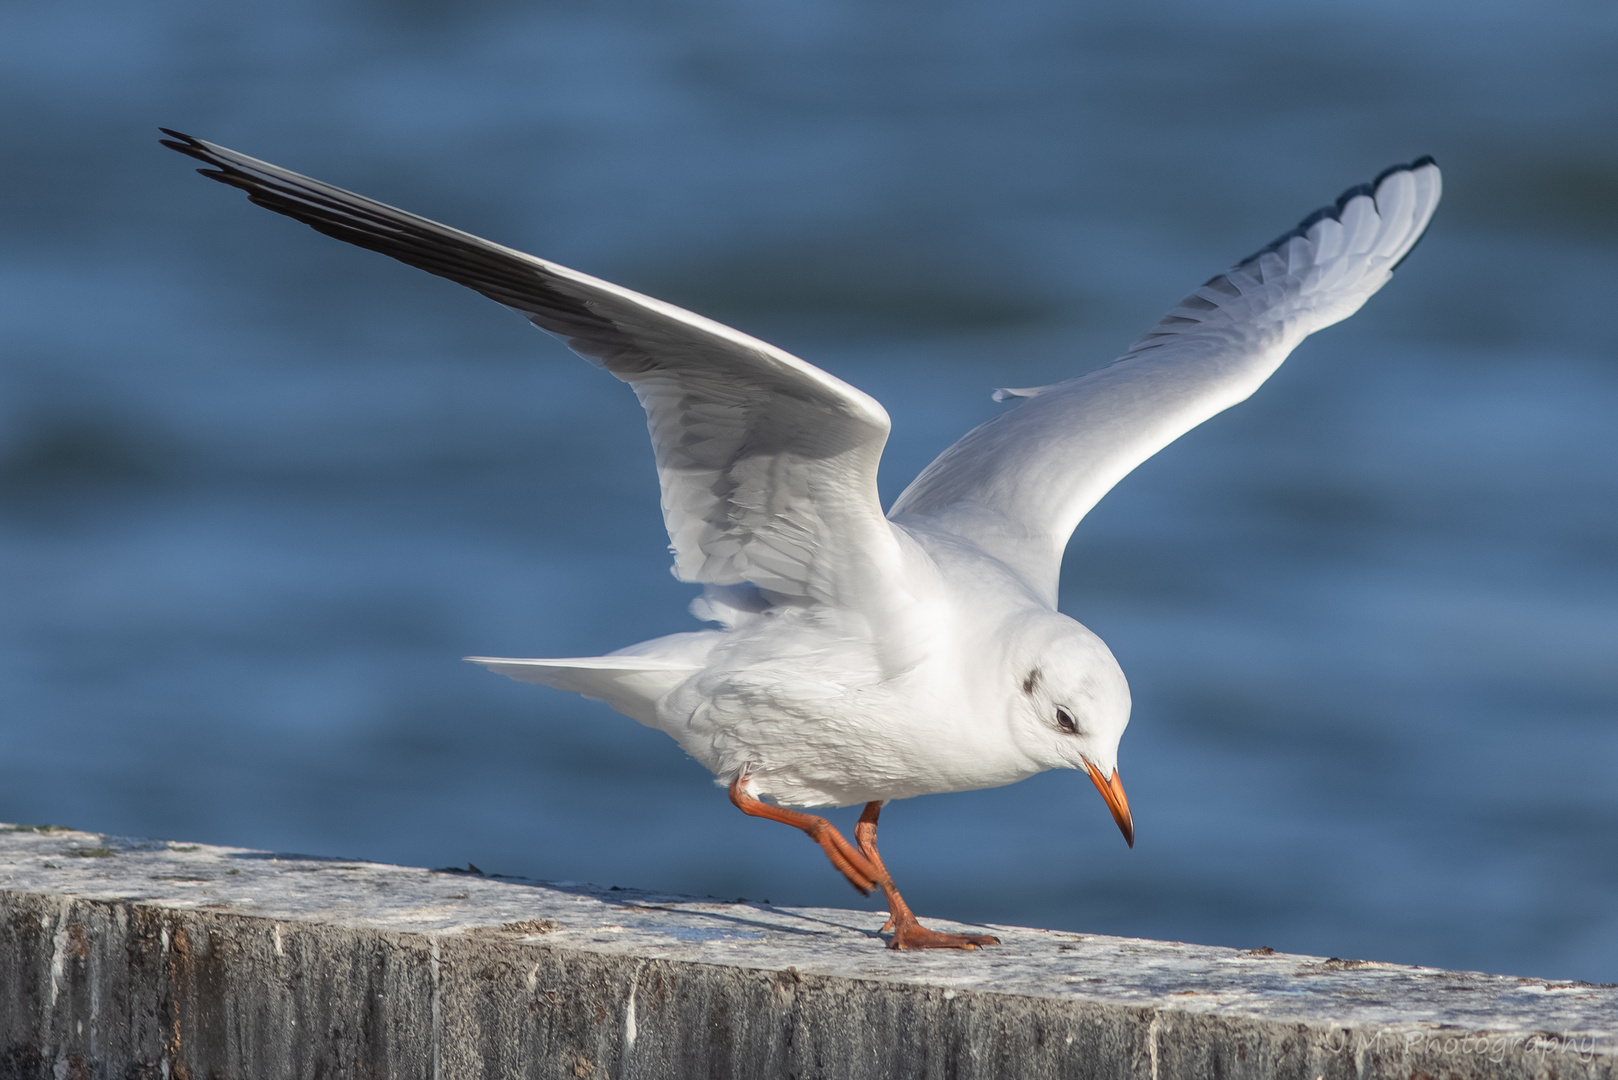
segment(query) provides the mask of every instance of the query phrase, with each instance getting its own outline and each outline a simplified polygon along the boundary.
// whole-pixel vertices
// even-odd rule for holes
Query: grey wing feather
[[[1373,183],[1351,189],[1264,248],[1200,287],[1110,366],[1051,386],[1002,392],[999,396],[1026,398],[1021,404],[968,433],[926,468],[893,505],[889,518],[913,531],[935,531],[966,540],[1015,570],[1054,607],[1061,557],[1072,531],[1101,497],[1140,463],[1196,425],[1254,393],[1304,337],[1351,315],[1382,286],[1424,233],[1441,194],[1440,173],[1430,157],[1384,171]]]
[[[203,175],[246,191],[251,201],[334,237],[463,284],[520,313],[632,387],[646,410],[662,487],[664,515],[680,579],[723,586],[749,582],[785,597],[859,606],[882,594],[875,580],[896,569],[899,545],[881,512],[875,475],[890,423],[877,401],[795,356],[691,312],[167,128],[165,145],[208,164]]]

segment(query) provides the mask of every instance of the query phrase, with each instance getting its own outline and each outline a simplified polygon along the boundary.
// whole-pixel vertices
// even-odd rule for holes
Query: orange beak
[[[1086,766],[1091,780],[1101,794],[1129,846],[1133,848],[1134,832],[1132,818],[1127,798],[1116,769],[1114,771],[1110,780],[1105,780],[1098,769],[1086,761]]]

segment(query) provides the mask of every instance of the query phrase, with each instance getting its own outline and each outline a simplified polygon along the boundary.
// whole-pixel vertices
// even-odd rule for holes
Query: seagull
[[[877,400],[796,356],[692,312],[182,133],[163,128],[165,146],[206,163],[200,174],[245,191],[252,202],[335,237],[464,285],[515,311],[633,389],[647,413],[676,578],[704,587],[689,610],[716,627],[660,637],[593,658],[466,658],[515,679],[580,693],[666,734],[714,774],[741,812],[801,829],[861,894],[880,888],[889,906],[890,949],[971,949],[999,943],[992,935],[937,932],[921,925],[898,891],[876,848],[879,813],[888,800],[1006,785],[1055,767],[1083,771],[1095,785],[1131,848],[1135,832],[1116,757],[1132,706],[1126,676],[1101,638],[1057,608],[1061,556],[1080,519],[1124,476],[1180,435],[1252,394],[1304,338],[1349,316],[1386,283],[1422,236],[1441,196],[1440,172],[1430,156],[1387,169],[1196,289],[1110,365],[1044,387],[997,390],[996,399],[1020,402],[962,437],[925,468],[884,514],[876,477],[891,421]],[[864,804],[852,841],[810,808]]]

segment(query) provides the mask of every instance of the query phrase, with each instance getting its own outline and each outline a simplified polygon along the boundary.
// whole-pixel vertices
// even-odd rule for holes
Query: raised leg
[[[875,801],[867,804],[855,829],[855,834],[860,853],[875,871],[875,881],[882,889],[889,905],[889,917],[881,932],[893,931],[888,947],[898,950],[934,948],[974,949],[984,945],[999,944],[999,939],[990,935],[956,934],[933,931],[922,926],[902,898],[880,858],[876,845],[877,826],[882,803]]]
[[[742,775],[729,786],[730,801],[746,814],[785,823],[803,831],[823,849],[835,868],[863,895],[879,885],[878,877],[886,877],[885,872],[879,873],[829,821],[817,816],[767,804],[747,793],[744,788],[747,777]]]

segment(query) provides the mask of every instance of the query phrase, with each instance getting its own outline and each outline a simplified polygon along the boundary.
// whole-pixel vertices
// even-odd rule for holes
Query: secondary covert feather
[[[720,626],[642,642],[603,657],[552,659],[470,658],[508,676],[592,696],[669,735],[713,772],[742,811],[802,828],[859,891],[884,890],[894,948],[971,948],[996,942],[990,935],[943,934],[921,927],[896,890],[875,846],[879,809],[890,799],[1008,784],[1053,767],[1081,770],[1094,782],[1131,845],[1134,825],[1117,769],[1117,747],[1130,715],[1130,694],[1121,669],[1099,637],[1055,609],[1061,555],[1076,524],[1127,473],[1182,433],[1252,394],[1306,336],[1351,315],[1388,280],[1422,235],[1440,198],[1440,172],[1429,157],[1389,169],[1197,289],[1110,366],[1050,386],[999,392],[1025,401],[967,434],[930,464],[883,515],[877,495],[876,468],[891,425],[879,402],[785,351],[681,309],[175,131],[164,144],[207,164],[202,174],[244,190],[252,201],[328,234],[465,285],[516,311],[634,389],[648,415],[677,577],[705,587],[692,613]],[[822,818],[792,808],[865,803],[852,843]]]

